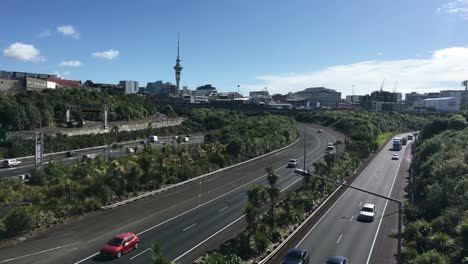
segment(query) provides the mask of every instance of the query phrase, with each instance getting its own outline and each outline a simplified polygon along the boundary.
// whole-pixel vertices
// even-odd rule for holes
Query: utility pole
[[[306,152],[307,136],[307,127],[305,127],[304,132],[305,133],[304,136],[304,154],[303,169],[304,173],[306,170]]]

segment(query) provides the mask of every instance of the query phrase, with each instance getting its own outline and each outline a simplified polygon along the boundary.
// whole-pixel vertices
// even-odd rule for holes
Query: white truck
[[[155,136],[153,135],[149,137],[149,142],[158,142],[159,141],[158,136]]]

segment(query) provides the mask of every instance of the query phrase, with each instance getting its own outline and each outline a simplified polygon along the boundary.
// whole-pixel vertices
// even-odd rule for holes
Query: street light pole
[[[400,264],[402,263],[401,256],[401,251],[402,229],[402,216],[403,204],[401,200],[396,199],[386,196],[375,193],[356,187],[343,183],[320,176],[316,175],[313,175],[313,176],[321,179],[327,181],[353,189],[372,195],[388,200],[389,200],[398,204],[398,232],[397,253],[397,263]],[[308,173],[310,177],[313,174],[309,173]]]
[[[305,135],[304,136],[304,155],[303,160],[304,158],[303,165],[303,170],[305,173],[306,169],[306,152],[307,136],[307,127],[305,127],[304,130]]]

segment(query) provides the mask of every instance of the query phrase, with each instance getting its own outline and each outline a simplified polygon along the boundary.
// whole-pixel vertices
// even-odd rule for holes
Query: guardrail
[[[320,212],[323,206],[326,206],[330,199],[335,198],[334,196],[342,189],[345,188],[342,184],[335,189],[333,193],[328,196],[326,200],[322,202],[320,206],[315,209],[295,230],[284,240],[277,246],[275,247],[273,251],[257,263],[260,264],[265,264],[269,261],[292,239],[293,239],[296,234],[316,216],[316,214]],[[362,173],[377,155],[388,143],[392,138],[390,138],[374,152],[370,154],[370,155],[361,165],[358,170],[353,173],[346,181],[346,179],[341,183],[346,183],[350,184],[356,180]]]
[[[262,155],[256,157],[236,164],[223,168],[217,170],[209,173],[204,174],[188,180],[175,184],[156,190],[142,194],[132,198],[106,206],[102,206],[100,210],[107,210],[138,200],[142,199],[146,197],[154,195],[158,193],[164,192],[177,187],[199,180],[214,174],[228,170],[236,167],[256,160],[278,152],[290,147],[299,142],[300,138],[299,137],[296,141],[284,147]]]
[[[264,264],[271,260],[271,258],[277,254],[284,246],[287,243],[295,236],[297,232],[298,232],[321,210],[323,206],[325,206],[330,199],[343,187],[341,186],[340,186],[334,190],[320,205],[320,206],[315,209],[293,232],[274,249],[271,253],[261,260],[258,264]]]

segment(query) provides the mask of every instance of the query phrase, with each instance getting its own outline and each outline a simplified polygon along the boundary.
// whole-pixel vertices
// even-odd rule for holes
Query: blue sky
[[[348,1],[326,0],[321,1],[299,0],[182,0],[108,1],[68,0],[46,1],[2,0],[2,8],[0,42],[0,69],[7,70],[53,73],[58,72],[63,78],[115,83],[121,80],[139,80],[142,87],[149,81],[161,80],[174,82],[177,35],[180,31],[182,67],[182,84],[193,88],[206,83],[211,83],[223,91],[235,90],[238,83],[243,93],[267,87],[272,92],[284,93],[314,86],[324,86],[338,90],[344,95],[351,94],[353,84],[356,94],[364,94],[379,88],[384,79],[386,90],[392,90],[397,81],[397,90],[402,92],[417,91],[422,92],[443,89],[460,89],[460,81],[468,78],[468,0],[422,0],[418,1],[396,0],[388,1],[358,0]]]

